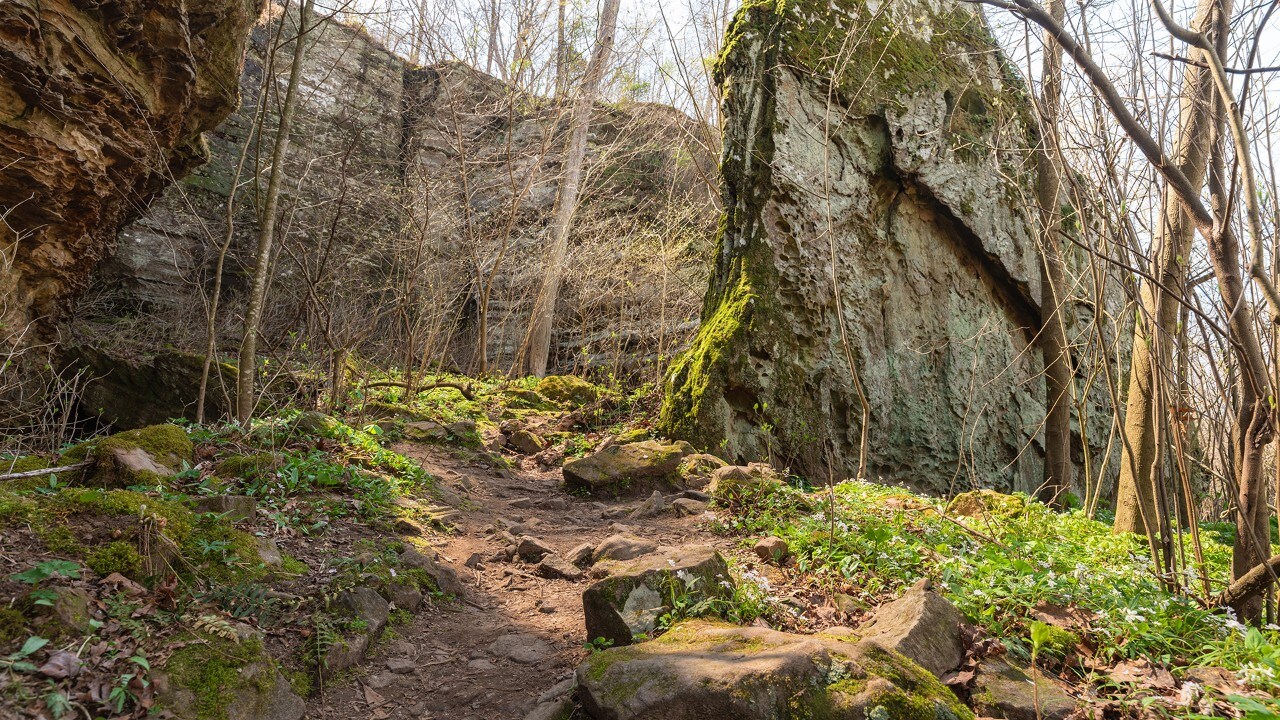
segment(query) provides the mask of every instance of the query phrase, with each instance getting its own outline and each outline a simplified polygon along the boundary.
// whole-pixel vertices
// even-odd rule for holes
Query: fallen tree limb
[[[93,460],[89,459],[76,463],[70,465],[25,471],[0,475],[0,481],[28,478],[51,474],[57,474],[85,468],[93,464]]]
[[[443,388],[452,388],[458,391],[468,400],[476,400],[471,386],[452,382],[438,382],[421,386],[416,389],[419,393],[434,389]],[[363,388],[367,389],[385,387],[396,387],[408,390],[408,384],[400,381],[382,381],[380,382],[366,384]]]
[[[1258,595],[1268,587],[1276,573],[1280,573],[1280,555],[1275,555],[1266,561],[1255,566],[1239,578],[1231,583],[1225,590],[1211,600],[1210,606],[1215,607],[1221,607],[1230,606]]]

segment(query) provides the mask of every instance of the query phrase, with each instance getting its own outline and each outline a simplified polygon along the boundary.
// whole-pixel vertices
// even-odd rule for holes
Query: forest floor
[[[394,628],[351,679],[320,691],[309,703],[309,717],[334,718],[490,720],[525,717],[543,693],[569,678],[587,654],[581,593],[591,582],[589,577],[574,581],[536,576],[531,565],[491,560],[507,545],[498,530],[537,537],[563,555],[584,542],[595,543],[621,531],[668,546],[709,543],[725,554],[745,555],[728,538],[708,532],[705,517],[657,516],[634,521],[625,518],[628,510],[642,501],[610,502],[578,498],[563,492],[559,468],[542,469],[529,457],[516,469],[497,468],[450,452],[446,446],[404,443],[394,450],[423,464],[425,469],[464,499],[452,531],[431,538],[433,545],[457,570],[469,589],[466,598],[416,615],[410,624]]]

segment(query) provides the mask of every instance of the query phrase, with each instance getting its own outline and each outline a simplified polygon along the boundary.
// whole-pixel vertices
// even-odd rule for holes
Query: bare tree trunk
[[[1186,264],[1196,224],[1172,188],[1165,187],[1163,202],[1163,221],[1152,243],[1153,276],[1168,292],[1151,282],[1144,283],[1141,297],[1143,311],[1135,327],[1125,421],[1126,442],[1123,447],[1117,491],[1114,531],[1145,533],[1154,544],[1166,523],[1159,522],[1157,494],[1152,472],[1159,449],[1155,441],[1157,426],[1154,401],[1159,373],[1170,367],[1172,342],[1176,332],[1178,299],[1168,293],[1182,294],[1186,275]],[[1202,51],[1193,47],[1185,72],[1181,100],[1181,119],[1173,161],[1194,188],[1203,187],[1213,130],[1214,82]],[[1224,37],[1222,30],[1230,11],[1230,0],[1199,0],[1193,27],[1212,38]]]
[[[532,315],[526,344],[529,373],[540,377],[545,375],[550,353],[551,330],[568,246],[568,238],[576,208],[585,156],[591,113],[612,49],[620,0],[605,0],[602,11],[594,50],[572,112],[571,125],[560,186],[549,230],[549,246],[543,280]]]
[[[284,160],[289,144],[290,132],[297,101],[297,92],[305,50],[306,27],[315,0],[304,0],[299,13],[298,28],[286,91],[269,168],[270,175],[261,215],[255,268],[246,313],[238,363],[236,417],[242,424],[251,418],[255,402],[255,388],[257,341],[264,307],[279,196],[284,173]]]
[[[1046,32],[1042,74],[1041,121],[1041,144],[1036,156],[1038,175],[1037,193],[1042,227],[1041,300],[1043,323],[1039,337],[1044,361],[1046,400],[1044,481],[1038,494],[1044,502],[1056,505],[1061,502],[1061,496],[1072,489],[1071,426],[1072,368],[1062,312],[1065,283],[1060,234],[1062,228],[1060,158],[1057,130],[1060,113],[1062,74],[1062,47]],[[1065,13],[1064,0],[1047,0],[1045,11],[1060,23]]]
[[[567,0],[557,0],[557,15],[555,69],[555,83],[553,96],[555,101],[561,102],[567,92],[568,62],[567,34],[566,25],[566,6]]]

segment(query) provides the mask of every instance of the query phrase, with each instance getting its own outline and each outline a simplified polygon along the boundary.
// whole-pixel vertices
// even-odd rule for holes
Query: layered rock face
[[[699,335],[672,373],[661,420],[665,430],[737,461],[770,458],[810,477],[847,476],[858,468],[864,397],[869,413],[867,455],[869,477],[935,492],[974,484],[1027,490],[1040,482],[1041,460],[1035,442],[1044,413],[1040,355],[1031,345],[1040,317],[1030,106],[973,5],[943,1],[788,0],[751,3],[735,18],[719,68],[727,121],[722,161],[725,222]]]
[[[117,229],[139,213],[156,193],[208,157],[200,133],[217,125],[236,104],[242,53],[248,30],[261,8],[261,0],[162,0],[144,3],[133,0],[8,0],[0,4],[0,218],[0,336],[13,341],[31,321],[49,321],[85,286],[91,269],[115,240]]]
[[[456,62],[419,67],[388,51],[361,29],[325,19],[309,34],[296,124],[287,160],[281,243],[264,332],[270,339],[297,330],[301,318],[308,334],[318,311],[306,285],[313,283],[334,314],[331,333],[376,354],[378,338],[392,338],[387,351],[397,362],[405,345],[430,346],[461,369],[473,369],[482,333],[490,367],[510,362],[522,340],[541,272],[545,225],[554,204],[568,119],[563,108]],[[574,228],[574,248],[556,330],[561,368],[589,354],[632,343],[640,355],[670,348],[672,332],[692,333],[715,220],[714,187],[703,180],[714,172],[714,157],[687,151],[696,123],[669,106],[628,102],[596,107],[588,153],[588,181]],[[120,234],[119,249],[104,265],[99,277],[113,313],[147,312],[155,323],[175,329],[167,340],[199,352],[199,308],[191,308],[192,288],[208,284],[227,222],[225,207],[243,153],[227,282],[227,317],[235,317],[257,234],[256,202],[265,181],[252,171],[267,162],[292,45],[276,52],[274,83],[264,107],[259,100],[280,18],[278,12],[255,27],[240,85],[245,103],[211,135],[212,161],[167,193]],[[647,264],[665,241],[672,263]],[[236,343],[240,328],[228,324],[223,338]],[[403,339],[406,325],[416,328],[413,343]],[[265,131],[255,129],[258,114],[266,113]]]

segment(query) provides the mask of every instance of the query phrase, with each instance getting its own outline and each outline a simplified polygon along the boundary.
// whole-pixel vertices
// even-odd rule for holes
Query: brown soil
[[[372,718],[376,720],[501,720],[523,718],[537,703],[540,695],[569,676],[587,654],[581,595],[589,582],[541,578],[529,564],[489,559],[508,544],[493,531],[500,525],[523,525],[522,533],[540,538],[563,555],[584,542],[596,542],[621,530],[671,546],[695,543],[716,545],[724,552],[732,552],[732,540],[709,533],[706,518],[666,515],[635,521],[625,519],[625,510],[641,501],[607,502],[572,497],[560,490],[560,469],[542,470],[526,459],[523,470],[499,470],[466,461],[437,446],[403,445],[395,450],[418,460],[462,498],[455,530],[430,539],[469,587],[465,601],[423,609],[408,624],[392,628],[353,676],[325,688],[309,701],[308,718]],[[484,559],[476,568],[463,565],[476,552]],[[549,503],[554,508],[524,507],[532,502]]]

